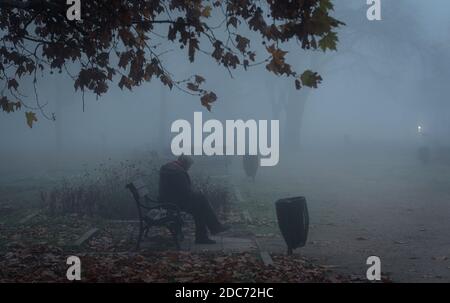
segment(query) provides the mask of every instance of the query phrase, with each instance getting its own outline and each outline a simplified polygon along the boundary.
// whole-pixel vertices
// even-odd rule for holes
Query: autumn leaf
[[[207,18],[211,16],[211,10],[212,10],[211,6],[207,5],[203,10],[201,14],[202,16]]]
[[[336,50],[338,38],[336,33],[334,32],[329,32],[323,37],[319,40],[319,47],[325,52],[327,49],[332,50]]]
[[[250,42],[250,40],[242,36],[238,35],[236,35],[236,39],[235,39],[237,43],[236,48],[242,52],[243,53],[245,52],[247,47],[249,46]]]
[[[192,91],[198,91],[199,88],[197,87],[199,86],[193,83],[189,82],[188,84],[187,82],[187,88]]]
[[[27,112],[25,113],[26,117],[27,125],[31,128],[33,127],[33,123],[38,121],[36,117],[35,113],[31,112]]]
[[[14,79],[10,79],[8,82],[8,89],[13,88],[16,90],[17,90],[18,86],[18,82]]]
[[[3,111],[8,113],[13,112],[20,109],[22,105],[21,102],[12,102],[8,100],[5,96],[4,96],[0,98],[0,107]]]
[[[274,61],[277,65],[283,64],[285,59],[284,58],[287,53],[287,51],[284,51],[278,48],[276,48],[274,44],[270,45],[272,46],[266,47],[267,51],[271,54]]]
[[[167,86],[171,89],[173,88],[173,82],[171,78],[166,74],[162,74],[164,75],[161,75],[160,79],[163,84]]]
[[[215,102],[217,99],[216,93],[210,92],[205,94],[201,97],[201,104],[205,107],[206,107],[208,111],[211,111],[211,103]]]
[[[285,56],[288,52],[282,50],[275,46],[275,43],[265,49],[271,54],[271,58],[270,62],[266,65],[266,69],[271,72],[272,72],[277,75],[282,75],[284,74],[288,76],[292,76],[296,74],[292,71],[292,70],[290,65],[285,62]]]
[[[233,16],[229,18],[227,24],[227,25],[231,25],[235,28],[237,28],[238,23],[238,19],[235,17]]]
[[[122,90],[124,86],[130,90],[132,89],[132,85],[133,83],[131,79],[125,76],[122,76],[120,81],[118,85]]]
[[[195,75],[195,82],[198,84],[200,84],[204,82],[205,80],[202,76],[198,75]]]
[[[306,70],[300,77],[300,79],[303,85],[309,87],[313,88],[317,88],[318,84],[320,84],[322,80],[322,77],[315,72],[313,72],[310,70]]]
[[[218,41],[217,41],[213,44],[214,50],[212,54],[212,57],[218,61],[221,60],[221,59],[223,55],[223,51],[222,42]]]

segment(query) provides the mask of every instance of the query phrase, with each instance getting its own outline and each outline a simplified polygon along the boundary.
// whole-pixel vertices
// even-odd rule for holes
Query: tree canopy
[[[68,5],[63,1],[39,0],[1,0],[0,5],[0,75],[1,85],[0,106],[4,112],[13,112],[23,107],[30,108],[25,114],[30,128],[37,118],[34,111],[39,110],[44,114],[37,95],[37,76],[56,72],[69,74],[75,89],[84,92],[89,91],[99,96],[107,92],[111,83],[130,90],[155,78],[169,88],[177,88],[187,93],[199,96],[202,105],[209,110],[217,97],[213,91],[205,88],[205,76],[194,74],[186,79],[179,79],[174,71],[169,71],[163,59],[163,43],[172,45],[186,52],[186,60],[194,63],[199,53],[206,55],[230,72],[238,68],[246,70],[258,64],[264,64],[268,72],[289,77],[298,90],[303,86],[316,87],[323,80],[316,72],[309,70],[298,72],[289,63],[283,45],[292,41],[298,43],[299,49],[308,50],[335,50],[338,39],[335,29],[344,24],[331,16],[333,5],[331,0],[272,0],[262,1],[240,0],[221,1],[181,0],[115,0],[81,1],[81,20],[70,21],[66,16]],[[32,107],[25,102],[19,88],[27,78],[33,82],[36,106]]]

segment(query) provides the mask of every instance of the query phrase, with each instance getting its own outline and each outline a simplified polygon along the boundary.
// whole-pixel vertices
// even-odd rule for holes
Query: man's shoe
[[[220,225],[217,229],[213,230],[212,230],[209,232],[213,235],[227,231],[231,228],[229,225]]]
[[[201,238],[203,239],[197,239],[195,240],[195,244],[216,244],[216,241],[208,238],[203,238],[205,239]]]

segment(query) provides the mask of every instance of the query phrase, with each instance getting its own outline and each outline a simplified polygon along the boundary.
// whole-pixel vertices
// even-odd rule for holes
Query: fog
[[[317,89],[302,88],[296,91],[293,80],[267,73],[264,64],[231,74],[206,55],[198,52],[194,63],[188,63],[186,50],[174,50],[172,45],[163,46],[168,50],[162,57],[167,69],[182,79],[193,74],[202,75],[206,80],[204,87],[215,92],[218,97],[209,113],[201,104],[198,96],[192,96],[175,88],[171,90],[154,80],[130,91],[111,85],[108,93],[98,98],[90,93],[74,92],[73,82],[66,73],[40,76],[37,85],[40,103],[45,105],[42,113],[37,111],[38,121],[30,129],[26,123],[24,110],[9,114],[2,113],[0,123],[0,179],[3,185],[23,179],[78,174],[88,164],[93,166],[108,161],[116,162],[156,152],[166,160],[175,158],[170,152],[170,143],[175,134],[170,132],[171,123],[180,118],[193,122],[193,113],[201,110],[204,119],[280,120],[280,161],[277,166],[260,168],[255,183],[273,201],[283,195],[305,195],[309,201],[314,222],[327,221],[330,209],[339,209],[335,222],[360,226],[368,230],[410,229],[413,224],[431,222],[435,232],[449,230],[441,222],[447,222],[450,167],[450,104],[448,99],[450,68],[450,2],[445,0],[421,1],[417,0],[382,0],[382,21],[369,22],[366,18],[367,5],[361,0],[335,1],[335,17],[347,24],[338,31],[339,41],[336,52],[302,51],[297,44],[286,45],[288,61],[299,71],[310,69],[319,73],[324,80]],[[225,156],[232,159],[231,173],[239,183],[244,177],[240,156]],[[439,255],[444,249],[443,238],[436,236],[437,242],[429,243],[416,239],[418,254],[431,244]],[[427,203],[436,210],[405,218],[401,212],[406,208],[422,207]],[[36,102],[31,80],[20,83],[29,106]],[[425,146],[429,152],[429,161],[422,158],[419,150]],[[265,53],[264,46],[254,45],[250,43],[260,55]],[[343,239],[338,229],[328,237]],[[202,168],[207,175],[217,175],[214,169]],[[356,238],[355,230],[349,229],[345,237]],[[399,237],[410,237],[408,232],[399,231]],[[383,218],[372,222],[375,213]],[[390,259],[391,265],[397,260],[396,255]],[[167,29],[161,26],[158,31],[165,33]],[[383,252],[390,250],[382,244]],[[54,113],[56,120],[49,119]],[[253,33],[242,33],[251,37]],[[394,251],[400,255],[405,251]]]
[[[14,165],[41,164],[41,168],[50,167],[55,158],[61,158],[63,164],[74,161],[80,163],[89,158],[99,159],[140,149],[164,150],[168,148],[171,140],[170,125],[175,119],[192,119],[194,111],[203,111],[205,119],[280,119],[281,161],[289,154],[316,148],[327,151],[345,148],[351,140],[352,150],[357,147],[413,150],[418,141],[417,128],[420,124],[438,145],[448,146],[450,124],[448,119],[447,84],[449,65],[447,40],[450,22],[446,14],[450,5],[444,1],[436,1],[431,5],[418,1],[384,1],[382,22],[368,22],[365,16],[366,5],[356,0],[336,4],[335,16],[348,24],[339,31],[340,41],[337,52],[304,52],[294,45],[289,46],[289,58],[297,69],[310,68],[320,73],[324,79],[318,89],[295,90],[292,81],[266,73],[263,64],[246,72],[236,71],[231,75],[205,55],[199,53],[194,64],[187,63],[186,54],[181,51],[170,51],[164,57],[168,69],[178,75],[201,74],[207,79],[206,85],[215,91],[219,98],[210,114],[201,106],[198,99],[176,89],[170,90],[154,81],[130,92],[112,86],[107,94],[99,98],[89,94],[84,95],[84,112],[81,92],[75,92],[68,76],[64,74],[47,75],[37,80],[40,103],[48,103],[44,109],[47,115],[55,114],[56,121],[49,120],[40,115],[33,129],[28,128],[21,113],[3,115],[1,122],[2,156],[11,160],[2,163],[1,170],[15,171]],[[31,105],[34,99],[31,81],[25,94]]]

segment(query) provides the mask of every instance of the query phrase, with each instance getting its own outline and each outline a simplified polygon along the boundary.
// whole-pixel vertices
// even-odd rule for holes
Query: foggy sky
[[[356,144],[383,146],[409,146],[417,141],[417,125],[421,125],[435,135],[439,144],[450,145],[450,128],[448,91],[450,44],[450,19],[448,15],[450,3],[444,0],[423,1],[417,0],[382,0],[382,22],[370,22],[365,18],[367,6],[363,0],[335,1],[335,16],[348,24],[339,31],[340,42],[337,53],[324,54],[320,52],[313,54],[289,46],[288,58],[297,70],[311,68],[311,62],[322,62],[323,58],[330,58],[318,71],[324,79],[323,83],[308,95],[303,115],[299,119],[301,130],[301,144],[306,148],[323,147],[332,148],[340,144],[345,136]],[[199,99],[178,91],[165,89],[155,80],[129,92],[112,84],[108,93],[98,99],[90,93],[85,95],[85,109],[83,113],[81,94],[74,92],[72,82],[64,75],[56,74],[39,79],[39,97],[42,103],[48,102],[45,111],[56,114],[58,122],[48,121],[38,114],[38,121],[31,130],[25,123],[24,110],[11,114],[1,113],[0,128],[0,155],[17,156],[16,162],[39,161],[43,154],[50,158],[56,151],[68,158],[80,160],[86,155],[99,157],[146,148],[151,149],[170,144],[170,122],[180,118],[192,120],[194,111],[202,111],[205,119],[273,119],[272,101],[304,98],[305,91],[295,91],[292,79],[280,78],[265,72],[263,65],[246,72],[234,71],[232,79],[225,69],[203,54],[198,53],[194,64],[189,63],[185,52],[175,51],[164,56],[168,69],[178,75],[201,74],[207,79],[205,86],[216,92],[218,100],[209,114],[201,105]],[[289,149],[289,138],[284,137],[286,112],[280,112],[282,149]],[[56,139],[58,126],[62,138],[59,147]],[[167,137],[161,136],[161,126],[165,127]],[[254,45],[258,53],[264,54],[265,50]],[[32,89],[27,89],[27,95],[32,97]],[[166,113],[166,119],[161,121],[162,113]],[[60,111],[55,105],[60,102]]]

